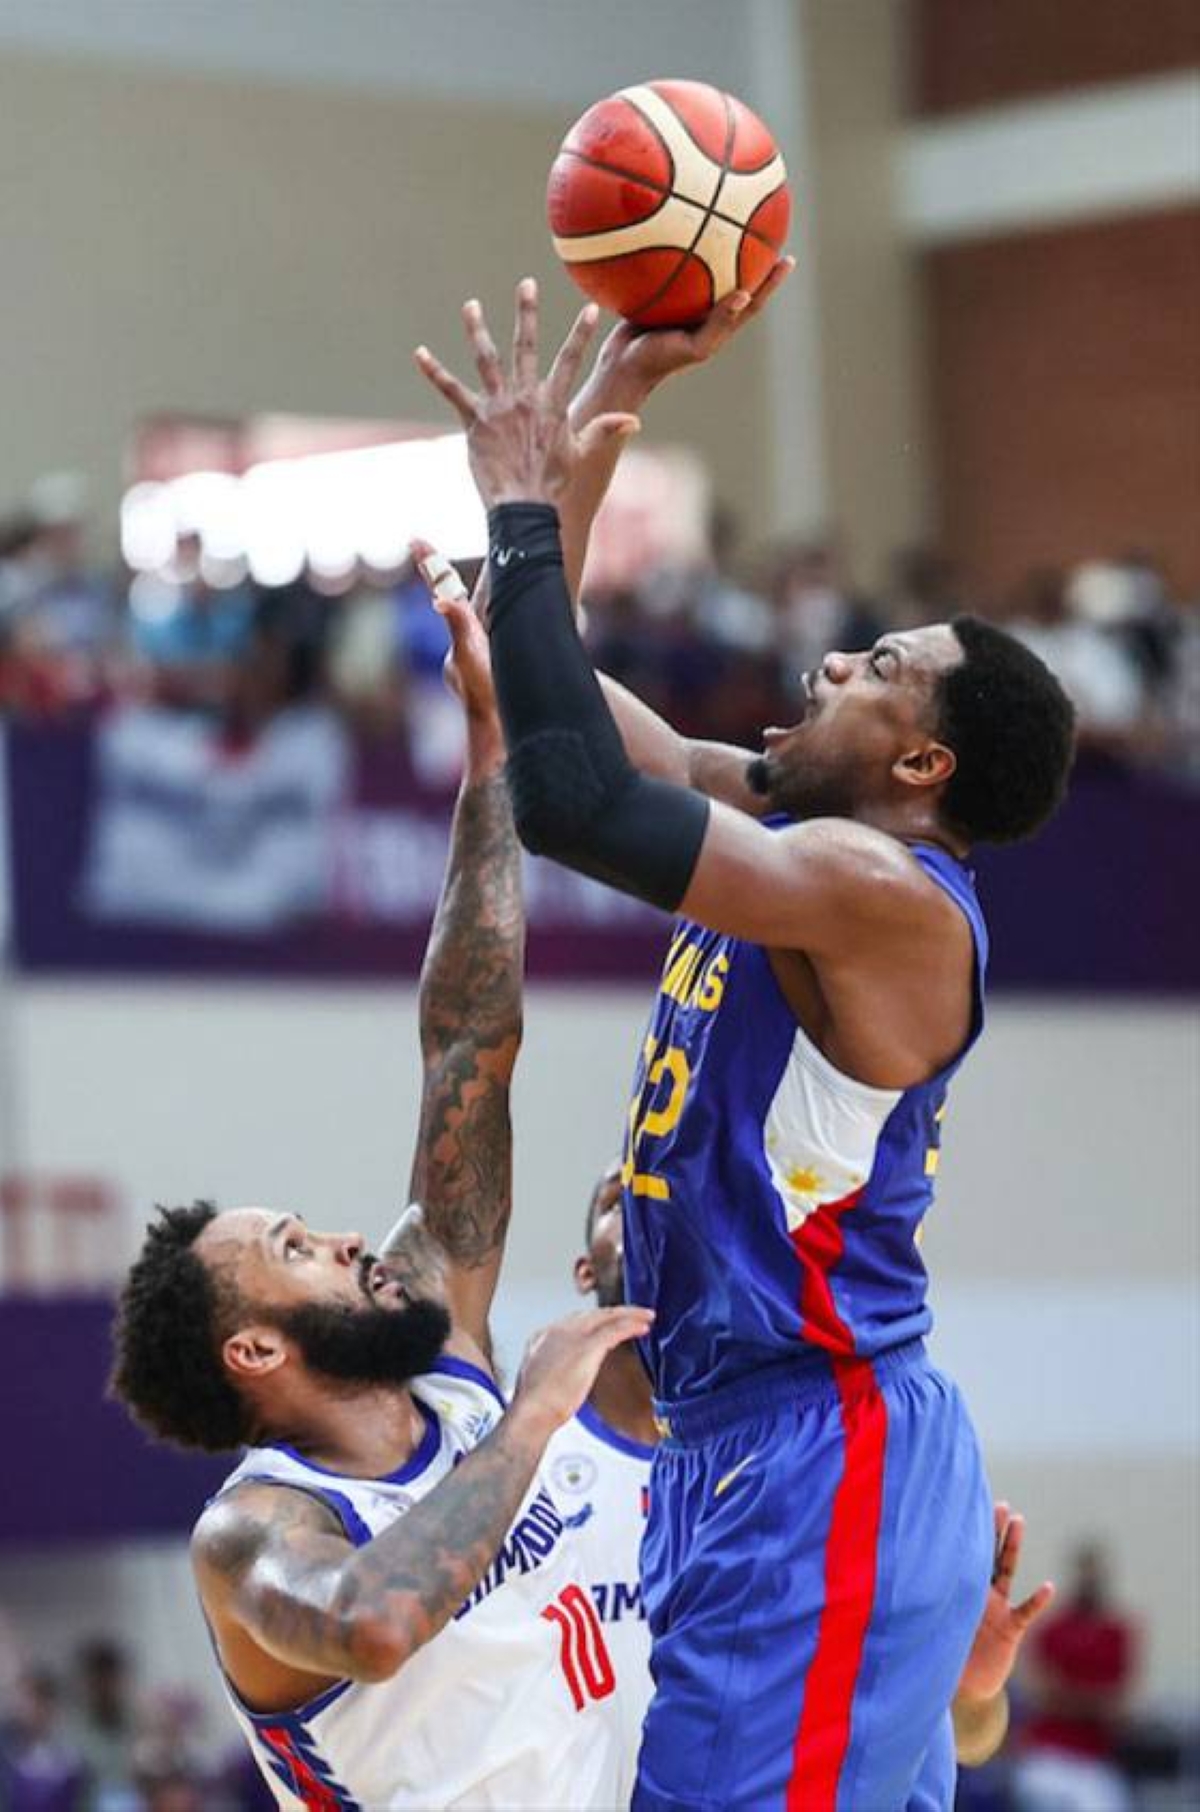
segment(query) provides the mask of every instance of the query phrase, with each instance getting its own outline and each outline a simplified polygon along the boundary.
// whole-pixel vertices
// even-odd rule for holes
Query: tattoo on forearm
[[[271,1651],[311,1670],[354,1675],[362,1666],[369,1631],[389,1628],[409,1655],[437,1634],[466,1600],[494,1558],[532,1481],[539,1451],[504,1422],[419,1504],[361,1548],[335,1555],[318,1505],[309,1505],[294,1491],[272,1489],[269,1522],[263,1514],[240,1527],[235,1519],[209,1544],[208,1563],[237,1588],[240,1580],[249,1583],[244,1620],[251,1633]]]
[[[463,789],[456,809],[447,874],[423,966],[420,990],[420,1028],[425,1077],[410,1196],[424,1206],[426,1231],[450,1260],[467,1267],[485,1264],[502,1242],[511,1206],[511,1132],[507,1097],[520,1040],[524,933],[519,854],[505,779],[499,775]],[[413,1256],[418,1263],[421,1241],[416,1241]]]

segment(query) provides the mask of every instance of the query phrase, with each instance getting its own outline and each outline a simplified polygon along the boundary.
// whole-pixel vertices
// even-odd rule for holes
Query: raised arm
[[[405,1274],[413,1290],[443,1294],[452,1315],[455,1335],[463,1335],[491,1362],[488,1322],[511,1209],[510,1085],[521,1039],[524,941],[520,856],[504,774],[504,747],[490,682],[486,636],[463,595],[440,601],[453,641],[447,669],[450,683],[464,704],[467,730],[466,766],[455,809],[446,874],[422,969],[419,1002],[423,1081],[418,1134],[408,1194],[422,1214],[403,1216],[383,1246],[382,1257]]]
[[[653,1316],[640,1308],[589,1311],[557,1323],[532,1343],[512,1405],[493,1431],[423,1499],[378,1536],[356,1549],[342,1535],[331,1510],[296,1489],[247,1483],[207,1509],[193,1536],[193,1561],[205,1609],[234,1682],[257,1701],[295,1702],[299,1683],[283,1670],[330,1679],[378,1680],[389,1677],[442,1629],[482,1577],[500,1546],[531,1483],[548,1438],[582,1403],[606,1354],[622,1341],[646,1334]]]
[[[559,501],[565,578],[571,598],[578,598],[592,524],[611,483],[623,442],[618,436],[582,439],[592,423],[616,412],[640,417],[652,394],[670,379],[708,364],[771,302],[794,268],[794,258],[782,258],[753,296],[738,291],[727,297],[695,328],[646,331],[621,322],[608,333],[590,374],[570,403],[569,422],[587,450],[572,471]],[[765,804],[745,778],[753,752],[727,745],[685,738],[628,690],[604,674],[599,679],[621,733],[629,760],[645,774],[690,786],[751,816],[762,816]],[[500,359],[477,301],[464,307],[464,320],[484,387],[490,388],[503,381]]]

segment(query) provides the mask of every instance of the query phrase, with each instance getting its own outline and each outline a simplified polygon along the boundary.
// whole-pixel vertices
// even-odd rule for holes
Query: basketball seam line
[[[637,306],[639,314],[652,307],[665,296],[670,287],[683,270],[711,219],[713,207],[722,187],[728,170],[735,132],[735,126],[727,95],[721,94],[726,114],[726,140],[724,156],[714,191],[700,224],[689,245],[683,250],[675,267],[654,292]],[[711,160],[710,155],[692,134],[672,103],[668,100],[673,112],[702,155]],[[627,101],[658,134],[654,123],[630,97],[626,96]],[[671,161],[672,177],[676,172],[673,156]],[[710,290],[716,289],[709,271]],[[716,304],[715,294],[711,306]]]
[[[631,224],[642,224],[653,219],[661,209],[661,203],[673,198],[699,209],[701,204],[671,188],[667,188],[639,173],[614,164],[602,162],[572,149],[564,148],[560,155],[568,155],[590,168],[616,175],[633,184],[661,197],[660,207]],[[777,254],[782,248],[752,224],[741,222],[714,206],[710,210],[710,216],[754,239]],[[577,239],[582,241],[595,235],[590,232],[556,235],[567,242]],[[613,258],[631,256],[626,253],[616,253]],[[770,199],[780,191],[776,190],[762,200]],[[755,174],[756,171],[745,172],[739,171],[735,174]],[[765,163],[755,169],[767,168]],[[612,229],[595,229],[601,231]]]

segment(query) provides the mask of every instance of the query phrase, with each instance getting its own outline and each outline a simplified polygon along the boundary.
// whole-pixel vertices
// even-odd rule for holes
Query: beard
[[[748,765],[745,776],[751,790],[766,801],[770,813],[784,814],[795,821],[826,817],[853,818],[856,794],[853,771],[845,767],[822,766],[815,760],[804,760],[802,765],[793,755],[786,763],[767,754],[754,758]]]
[[[271,1314],[270,1320],[296,1344],[307,1368],[323,1377],[346,1384],[367,1386],[400,1385],[428,1371],[441,1353],[451,1332],[450,1314],[440,1302],[418,1297],[402,1308],[384,1308],[370,1301],[362,1308],[321,1303],[304,1304]]]

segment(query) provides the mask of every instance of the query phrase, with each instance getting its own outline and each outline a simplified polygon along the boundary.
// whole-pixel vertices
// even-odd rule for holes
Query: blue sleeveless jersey
[[[679,919],[676,924],[639,1064],[629,1118],[623,1175],[624,1250],[628,1300],[658,1311],[646,1351],[656,1397],[680,1403],[770,1368],[801,1363],[827,1370],[829,1358],[874,1356],[925,1333],[931,1323],[918,1231],[932,1198],[948,1082],[982,1027],[987,934],[970,871],[942,850],[922,845],[912,855],[964,912],[972,930],[976,959],[973,1020],[967,1044],[952,1063],[927,1082],[902,1091],[869,1087],[837,1071],[799,1027],[762,948]]]

